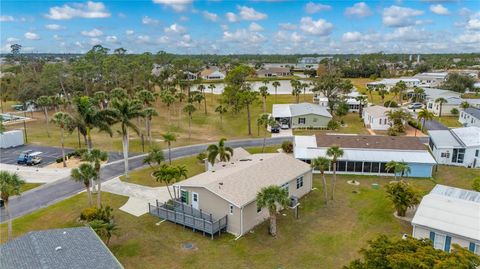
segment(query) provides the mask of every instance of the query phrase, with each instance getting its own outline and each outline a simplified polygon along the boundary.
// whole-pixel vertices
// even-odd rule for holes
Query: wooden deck
[[[222,219],[215,220],[212,215],[201,210],[198,210],[190,206],[184,204],[178,201],[174,201],[174,205],[165,203],[159,204],[157,200],[156,205],[149,204],[149,213],[162,219],[168,220],[177,224],[183,225],[185,227],[191,228],[195,231],[201,232],[205,235],[210,235],[212,240],[215,234],[220,235],[222,231],[226,230],[228,222],[228,218],[226,214]]]

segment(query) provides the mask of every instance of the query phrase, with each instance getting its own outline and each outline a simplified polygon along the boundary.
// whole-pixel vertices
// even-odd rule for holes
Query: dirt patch
[[[86,161],[82,161],[78,158],[71,158],[66,160],[66,164],[68,168],[75,168],[79,167],[82,163],[87,163]],[[63,166],[63,162],[58,163],[56,162],[52,163],[45,167],[47,168],[64,168]],[[102,162],[101,165],[105,164],[107,162]]]

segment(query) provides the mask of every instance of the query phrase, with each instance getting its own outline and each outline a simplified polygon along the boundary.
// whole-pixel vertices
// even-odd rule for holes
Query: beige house
[[[222,219],[227,215],[227,222],[226,231],[237,236],[241,236],[269,217],[268,210],[256,207],[256,194],[264,187],[275,185],[288,189],[289,196],[300,198],[309,192],[312,188],[312,173],[309,165],[286,154],[280,153],[272,153],[270,154],[255,154],[247,156],[234,162],[216,164],[211,170],[175,184],[175,189],[184,204],[190,206],[194,209],[211,216],[214,220]]]

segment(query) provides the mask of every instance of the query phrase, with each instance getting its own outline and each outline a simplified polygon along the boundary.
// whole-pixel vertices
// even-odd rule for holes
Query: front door
[[[200,208],[199,207],[199,197],[198,193],[192,192],[192,207],[196,209]]]

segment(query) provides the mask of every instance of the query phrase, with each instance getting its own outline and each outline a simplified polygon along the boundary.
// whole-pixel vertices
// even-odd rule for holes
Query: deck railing
[[[177,200],[173,200],[173,204],[165,203],[159,204],[157,199],[156,205],[147,204],[149,205],[149,213],[160,218],[182,225],[185,227],[191,228],[195,231],[199,231],[204,234],[209,234],[213,240],[213,235],[217,233],[220,235],[222,231],[226,230],[228,223],[228,219],[227,215],[217,220],[212,217],[212,215],[201,210],[196,209]]]

